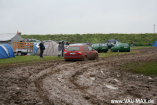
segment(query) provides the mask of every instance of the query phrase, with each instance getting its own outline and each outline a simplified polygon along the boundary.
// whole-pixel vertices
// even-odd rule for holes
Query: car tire
[[[95,60],[99,59],[98,58],[98,54],[95,55]]]
[[[83,59],[83,61],[87,61],[88,59],[87,60],[87,55],[85,55]]]
[[[17,54],[18,56],[22,56],[22,52],[18,52]]]

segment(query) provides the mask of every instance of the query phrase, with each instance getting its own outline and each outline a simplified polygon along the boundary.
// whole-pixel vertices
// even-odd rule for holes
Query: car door
[[[85,55],[87,56],[87,59],[90,59],[90,52],[87,46],[82,47],[84,48]]]
[[[87,46],[89,50],[89,55],[90,59],[94,59],[95,55],[95,51],[93,51],[92,47],[88,46]]]

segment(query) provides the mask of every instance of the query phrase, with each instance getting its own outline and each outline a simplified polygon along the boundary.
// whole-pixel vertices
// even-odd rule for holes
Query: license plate
[[[126,48],[128,47],[123,47]]]
[[[69,53],[72,54],[77,54],[75,53]]]
[[[105,49],[105,47],[101,48],[104,49]]]

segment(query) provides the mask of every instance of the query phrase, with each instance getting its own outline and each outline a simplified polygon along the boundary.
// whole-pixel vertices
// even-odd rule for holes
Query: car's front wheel
[[[98,58],[98,54],[95,55],[95,60],[99,59]]]

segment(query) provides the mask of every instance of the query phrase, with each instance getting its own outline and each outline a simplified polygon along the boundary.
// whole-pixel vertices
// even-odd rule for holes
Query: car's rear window
[[[121,45],[123,46],[129,46],[129,45],[125,43],[123,44]]]
[[[102,46],[107,46],[104,42],[103,44],[99,44]]]
[[[72,47],[74,46],[69,46],[71,47],[68,47],[67,51],[80,51],[80,47],[78,46]]]

